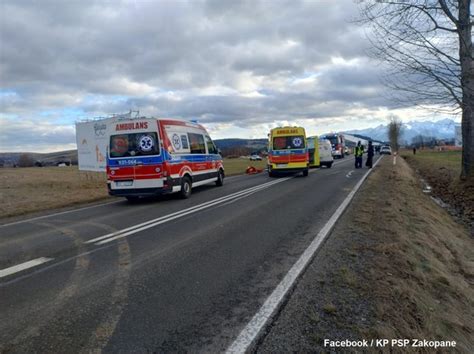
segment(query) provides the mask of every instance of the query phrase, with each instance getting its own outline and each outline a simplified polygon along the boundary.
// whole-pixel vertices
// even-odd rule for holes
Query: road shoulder
[[[472,333],[474,294],[473,240],[465,227],[455,222],[450,215],[422,193],[419,183],[410,167],[401,158],[395,167],[391,163],[391,159],[383,159],[362,187],[347,211],[339,221],[323,247],[310,264],[291,295],[256,348],[257,352],[327,351],[333,349],[325,344],[325,340],[358,340],[413,338],[432,340],[456,341],[456,349],[463,352],[472,352]]]

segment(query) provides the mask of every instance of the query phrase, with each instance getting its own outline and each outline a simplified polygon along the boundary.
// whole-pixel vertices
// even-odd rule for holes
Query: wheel
[[[326,164],[327,168],[331,168],[333,163],[331,162]]]
[[[216,186],[223,186],[224,182],[224,173],[222,169],[219,169],[218,175],[217,177]]]
[[[181,185],[180,196],[182,199],[186,199],[190,197],[192,188],[192,184],[191,179],[189,176],[184,176],[183,178],[182,176]]]
[[[309,173],[309,169],[305,169],[303,172],[303,176],[306,177],[307,177]]]
[[[139,198],[138,196],[127,196],[126,198],[128,202],[133,203],[134,203],[138,202]]]

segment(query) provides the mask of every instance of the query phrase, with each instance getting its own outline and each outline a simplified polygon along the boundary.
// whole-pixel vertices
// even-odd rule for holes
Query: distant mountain
[[[413,121],[402,124],[402,133],[401,140],[410,143],[415,136],[420,135],[428,137],[433,137],[437,139],[454,139],[455,133],[455,127],[458,123],[450,119],[444,119],[436,122],[426,121]],[[375,140],[386,141],[388,140],[388,125],[380,125],[373,128],[345,131],[349,134],[356,134],[369,137]]]

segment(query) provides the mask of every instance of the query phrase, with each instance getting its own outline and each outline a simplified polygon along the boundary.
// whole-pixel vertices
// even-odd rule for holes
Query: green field
[[[266,169],[267,160],[264,157],[262,161],[250,161],[249,159],[239,158],[233,159],[224,159],[223,163],[224,163],[225,172],[226,176],[236,175],[245,173],[246,167],[252,166],[258,169]]]
[[[423,167],[439,168],[442,167],[446,168],[457,174],[459,174],[461,170],[461,151],[446,151],[424,150],[417,150],[416,155],[413,155],[412,150],[405,150],[400,153],[404,157],[409,161],[413,161],[422,166]]]

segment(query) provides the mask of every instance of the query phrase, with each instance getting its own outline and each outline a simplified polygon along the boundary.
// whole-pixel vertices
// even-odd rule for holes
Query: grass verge
[[[324,346],[324,340],[358,340],[412,338],[431,340],[456,341],[455,352],[474,353],[474,240],[467,229],[421,191],[419,180],[408,164],[401,158],[394,167],[390,158],[384,158],[359,191],[348,210],[338,222],[324,246],[316,256],[302,277],[288,302],[280,313],[273,326],[256,351],[261,352],[290,351],[295,352],[326,352],[335,349]],[[371,348],[373,352],[385,351],[390,352],[404,349],[388,346],[384,348]],[[434,348],[408,348],[415,352],[433,352]],[[349,351],[371,350],[353,348]]]
[[[233,159],[224,159],[224,165],[226,176],[236,175],[245,173],[246,167],[252,166],[258,169],[265,169],[267,166],[267,162],[265,158],[261,161],[251,161],[248,159],[238,158]]]
[[[359,223],[355,221],[355,228],[375,238],[372,250],[374,254],[373,270],[369,277],[376,303],[376,323],[371,330],[382,338],[414,338],[434,340],[456,340],[458,349],[469,353],[473,349],[474,297],[474,241],[467,229],[455,222],[449,214],[431,201],[429,197],[421,192],[419,183],[412,169],[401,159],[396,166],[387,166],[388,158],[380,169],[373,177],[367,196],[374,198],[373,202],[366,198],[358,200],[365,212]]]
[[[45,210],[58,208],[100,200],[108,197],[106,185],[106,179],[104,174],[88,172],[88,173],[78,171],[77,167],[47,167],[43,168],[4,168],[0,169],[0,198],[2,202],[0,205],[0,217],[7,217],[19,215]]]

